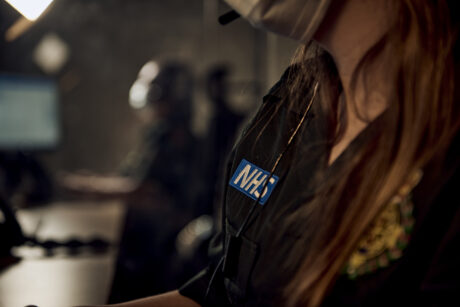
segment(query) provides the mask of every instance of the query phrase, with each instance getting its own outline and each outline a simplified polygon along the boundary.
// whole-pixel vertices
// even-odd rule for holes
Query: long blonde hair
[[[387,45],[393,47],[395,71],[392,77],[395,92],[388,107],[384,131],[379,131],[377,136],[363,146],[338,173],[323,186],[309,205],[301,207],[285,220],[287,224],[301,220],[307,220],[306,232],[314,233],[296,274],[284,290],[284,304],[291,306],[319,306],[363,234],[405,179],[405,175],[416,169],[421,168],[437,154],[446,150],[459,126],[459,108],[454,97],[454,62],[453,49],[456,37],[456,31],[450,17],[451,12],[446,1],[394,0],[393,4],[397,17],[391,29],[366,55],[359,65],[355,78],[366,68]],[[316,71],[312,72],[306,60],[313,47],[307,46],[300,51],[300,68],[289,78],[290,96],[286,101],[295,101],[302,98],[312,74],[321,84],[321,99],[330,103],[329,114],[330,142],[338,141],[345,126],[340,114],[337,100],[341,88],[331,58],[326,55],[317,57]]]

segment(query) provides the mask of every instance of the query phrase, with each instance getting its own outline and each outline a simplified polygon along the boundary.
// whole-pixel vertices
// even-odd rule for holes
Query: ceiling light
[[[25,17],[32,21],[36,20],[48,7],[54,0],[4,0],[8,3]]]

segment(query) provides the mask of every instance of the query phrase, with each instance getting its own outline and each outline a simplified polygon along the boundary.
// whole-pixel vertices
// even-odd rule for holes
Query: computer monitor
[[[60,128],[58,104],[58,91],[56,82],[49,78],[18,75],[0,74],[0,150],[14,151],[18,150],[22,151],[47,150],[55,148],[58,144],[60,139]]]

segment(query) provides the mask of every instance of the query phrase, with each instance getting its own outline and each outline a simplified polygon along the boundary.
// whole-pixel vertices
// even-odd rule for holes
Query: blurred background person
[[[222,196],[222,190],[225,183],[222,175],[226,165],[228,155],[232,147],[241,124],[247,116],[247,112],[236,109],[232,99],[235,89],[230,79],[231,69],[229,65],[218,63],[210,66],[205,72],[203,78],[205,97],[210,105],[211,115],[206,135],[200,138],[198,148],[198,158],[191,167],[194,168],[194,173],[200,175],[196,179],[189,183],[190,187],[192,205],[195,218],[186,225],[176,237],[176,256],[173,262],[175,267],[168,273],[179,277],[175,280],[185,282],[198,270],[204,267],[219,247],[214,244],[218,237],[217,233],[220,227],[221,213],[218,205]]]
[[[129,103],[145,128],[142,141],[137,148],[130,153],[122,165],[121,177],[109,177],[77,175],[67,175],[64,182],[75,191],[86,190],[96,194],[114,195],[126,193],[127,209],[111,293],[110,300],[114,302],[122,300],[131,299],[158,292],[174,287],[177,282],[174,275],[170,274],[172,261],[175,250],[175,238],[177,234],[193,216],[193,210],[190,198],[190,183],[200,179],[198,174],[192,173],[196,152],[197,141],[190,129],[190,122],[192,114],[193,76],[188,66],[178,61],[160,62],[150,61],[143,66],[130,90]]]
[[[135,149],[130,151],[119,167],[119,174],[112,176],[104,176],[93,174],[78,173],[66,174],[62,177],[62,184],[70,190],[105,195],[117,195],[130,194],[129,198],[138,198],[145,194],[152,194],[158,197],[165,197],[176,206],[182,206],[187,197],[186,184],[189,179],[188,168],[193,163],[196,139],[190,129],[190,122],[192,114],[193,76],[189,69],[185,64],[173,61],[161,64],[154,61],[150,61],[143,66],[129,92],[129,104],[143,128],[142,137]]]
[[[204,77],[204,87],[205,97],[209,102],[211,110],[211,114],[206,135],[201,138],[201,155],[203,158],[198,161],[195,166],[202,174],[203,180],[199,181],[196,187],[193,188],[195,208],[200,214],[214,214],[214,206],[220,195],[219,191],[220,187],[223,183],[220,175],[224,166],[228,155],[233,145],[238,130],[241,124],[247,115],[247,112],[235,110],[234,101],[232,101],[232,86],[230,78],[231,70],[230,66],[222,63],[210,66],[205,72]]]

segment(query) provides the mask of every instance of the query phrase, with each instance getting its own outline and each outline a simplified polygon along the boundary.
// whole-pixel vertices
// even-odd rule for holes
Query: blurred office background
[[[0,177],[2,204],[0,215],[0,289],[0,306],[20,306],[31,304],[53,307],[73,304],[99,304],[147,295],[173,287],[176,281],[187,276],[176,271],[177,280],[164,282],[164,286],[148,286],[129,272],[129,261],[136,262],[136,256],[125,252],[136,234],[143,233],[146,241],[140,239],[135,248],[144,245],[156,248],[162,244],[153,239],[163,226],[161,221],[189,208],[175,207],[175,211],[137,206],[135,202],[145,202],[145,197],[127,197],[125,192],[102,196],[91,193],[80,195],[75,191],[69,191],[61,181],[69,174],[117,175],[132,150],[143,142],[144,126],[130,103],[130,93],[142,67],[151,60],[161,63],[174,62],[184,64],[192,77],[190,132],[197,145],[193,151],[205,159],[189,169],[198,174],[203,168],[220,168],[222,158],[207,164],[215,155],[208,150],[215,148],[215,138],[224,135],[233,143],[233,136],[220,132],[226,128],[216,125],[216,100],[210,94],[209,78],[225,75],[226,101],[228,110],[242,124],[262,102],[262,97],[290,62],[298,43],[251,28],[246,21],[239,19],[225,26],[218,25],[217,18],[230,8],[220,0],[54,0],[36,20],[29,20],[4,0],[0,1]],[[202,213],[215,221],[217,213],[206,209],[184,215],[165,240],[174,240],[183,227],[205,227],[210,220],[200,219]],[[186,261],[177,260],[177,250],[174,262],[164,267],[180,270],[193,256]],[[108,251],[90,252],[78,250],[81,246],[104,247],[109,243]],[[150,228],[135,229],[139,223],[139,216],[154,216],[141,222],[155,224]],[[193,192],[193,203],[203,202],[204,196]],[[199,186],[195,189],[207,194],[216,192]],[[122,293],[129,285],[142,290]],[[17,217],[20,225],[11,222],[11,213]],[[200,155],[200,147],[207,147],[206,155]],[[207,202],[219,196],[208,194]],[[198,259],[197,269],[207,259]],[[24,234],[15,236],[20,226]],[[147,249],[144,254],[156,253]],[[216,169],[211,177],[220,173]],[[38,0],[30,0],[30,6]]]

